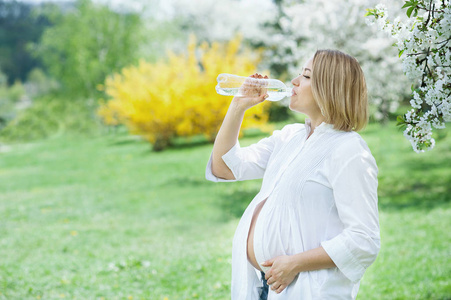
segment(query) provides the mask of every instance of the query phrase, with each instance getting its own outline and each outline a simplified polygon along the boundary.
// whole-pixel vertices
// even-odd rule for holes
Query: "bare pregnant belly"
[[[254,251],[254,235],[255,225],[261,210],[266,201],[266,199],[265,199],[257,205],[254,211],[249,230],[247,242],[247,255],[248,259],[252,266],[258,270],[262,271],[256,259]]]

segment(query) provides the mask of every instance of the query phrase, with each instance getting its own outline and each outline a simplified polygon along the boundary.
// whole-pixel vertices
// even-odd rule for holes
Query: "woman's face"
[[[311,88],[311,82],[313,57],[306,62],[306,63],[302,71],[302,73],[291,81],[293,85],[293,92],[291,98],[290,104],[289,106],[291,110],[303,113],[310,117],[311,119],[321,117],[321,113],[320,109],[314,100]]]

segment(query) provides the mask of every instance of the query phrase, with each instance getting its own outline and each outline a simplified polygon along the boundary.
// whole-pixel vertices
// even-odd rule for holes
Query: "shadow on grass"
[[[108,145],[111,146],[118,146],[127,145],[146,142],[145,141],[141,136],[136,135],[132,135],[125,132],[118,132],[120,133],[115,133],[110,135]]]
[[[138,142],[141,142],[141,140],[135,139],[123,139],[115,141],[111,143],[110,142],[110,146],[120,146],[125,145],[134,144]]]
[[[181,187],[185,187],[189,186],[194,187],[208,186],[212,183],[204,179],[191,178],[187,176],[184,176],[176,178],[172,178],[166,182],[159,185],[160,187],[171,186]]]
[[[440,207],[449,206],[451,203],[451,187],[442,192],[432,192],[430,186],[417,184],[394,192],[387,196],[379,196],[379,207],[384,210],[418,209],[419,210],[431,210]]]
[[[196,136],[184,137],[176,137],[170,140],[169,144],[162,152],[165,150],[178,150],[194,148],[201,146],[208,145],[208,144],[213,145],[213,141],[208,139],[205,135],[194,135]],[[139,143],[147,143],[147,141],[141,137],[137,135],[132,135],[127,133],[127,132],[123,130],[111,133],[111,141],[109,142],[109,146],[124,146]],[[245,138],[254,138],[259,137],[263,138],[271,134],[267,132],[264,132],[257,128],[250,128],[243,131]],[[149,152],[158,153],[159,151],[156,152],[152,151],[152,146],[149,142],[149,151],[144,152],[149,155]]]
[[[198,136],[186,137],[178,137],[174,138],[171,142],[171,146],[168,147],[168,149],[180,149],[193,148],[199,146],[207,145],[209,144],[213,145],[213,141],[209,140],[203,135],[196,135]],[[250,128],[244,130],[244,138],[254,138],[259,137],[263,138],[271,134],[264,132],[257,128]]]
[[[442,206],[446,206],[451,204],[451,164],[449,156],[442,152],[441,155],[434,156],[429,158],[423,157],[410,161],[406,159],[396,166],[390,169],[384,166],[389,174],[383,174],[379,181],[379,204],[382,209],[420,209],[427,210]]]
[[[227,220],[233,219],[240,218],[248,205],[258,192],[258,190],[243,190],[241,191],[235,191],[222,195],[220,199],[219,206],[223,214],[224,219]]]
[[[209,140],[202,136],[195,136],[197,137],[187,138],[176,138],[168,148],[169,149],[187,149],[205,145],[209,144],[213,144],[213,143],[209,141]]]

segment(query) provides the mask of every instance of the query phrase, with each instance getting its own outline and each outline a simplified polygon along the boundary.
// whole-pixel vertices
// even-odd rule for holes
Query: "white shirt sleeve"
[[[212,160],[211,155],[207,164],[206,171],[206,179],[215,182],[228,182],[239,181],[264,178],[263,177],[266,167],[276,144],[280,141],[282,136],[289,134],[298,128],[300,126],[287,125],[281,130],[274,131],[272,135],[259,141],[258,143],[245,147],[241,148],[238,140],[236,143],[222,158],[225,163],[233,173],[235,180],[227,180],[213,176],[211,169],[211,164]]]
[[[217,177],[212,172],[212,153],[207,164],[206,171],[205,175],[207,180],[214,182],[233,182],[237,181],[237,179],[229,180]],[[234,153],[236,152],[236,148],[241,148],[239,147],[239,143],[237,140],[237,143],[225,154]],[[224,155],[223,158],[224,160]]]
[[[320,243],[342,273],[353,282],[359,281],[368,267],[375,261],[380,248],[380,234],[378,218],[377,193],[377,175],[378,171],[376,163],[369,150],[362,140],[351,149],[349,145],[337,156],[331,164],[330,180],[339,217],[344,227],[342,233],[330,240]]]

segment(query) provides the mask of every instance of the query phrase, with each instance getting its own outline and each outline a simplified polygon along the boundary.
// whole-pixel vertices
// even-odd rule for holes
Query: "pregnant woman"
[[[253,145],[241,148],[238,142],[238,135],[244,114],[247,109],[264,101],[267,96],[263,87],[260,96],[244,96],[234,97],[215,141],[211,157],[206,170],[206,178],[211,181],[222,182],[263,178],[261,189],[246,209],[239,223],[233,240],[232,263],[232,299],[254,300],[263,299],[309,300],[314,299],[356,299],[360,281],[365,271],[375,260],[380,248],[380,239],[377,200],[377,168],[376,163],[366,143],[356,131],[362,129],[368,122],[367,90],[364,76],[359,64],[355,58],[336,50],[318,50],[312,58],[307,61],[300,75],[292,80],[293,88],[289,109],[308,115],[305,124],[291,124]],[[263,78],[257,74],[250,77]]]

